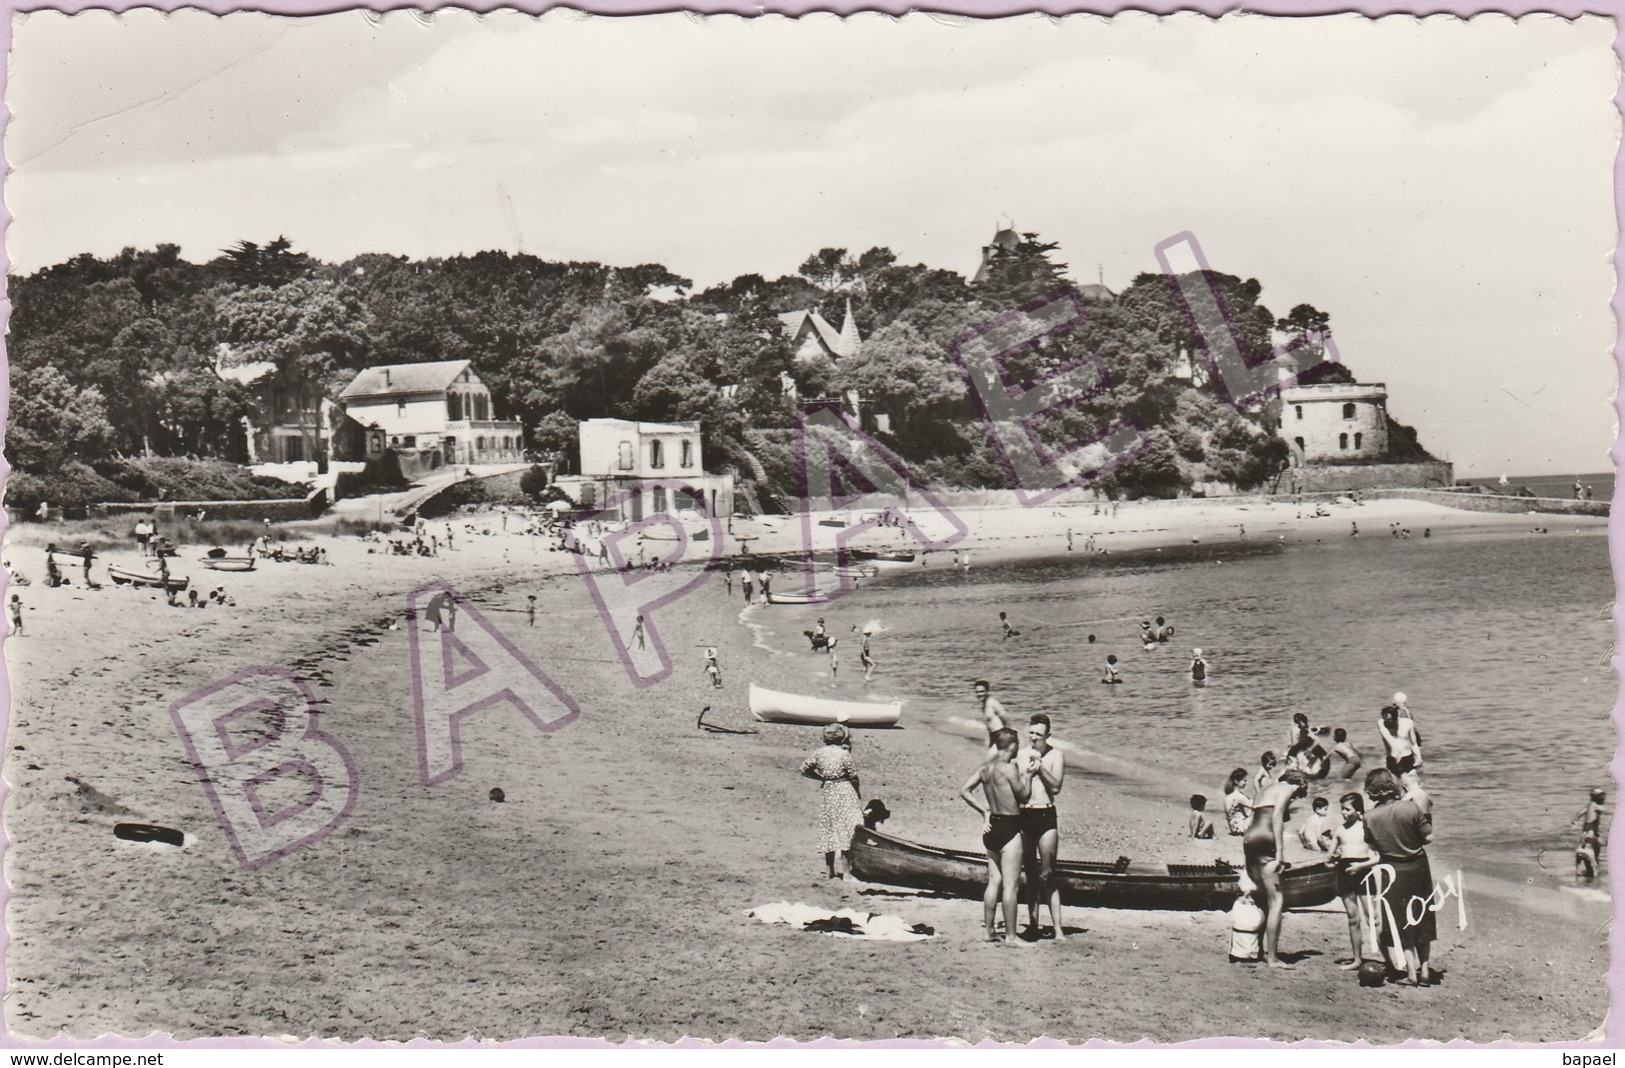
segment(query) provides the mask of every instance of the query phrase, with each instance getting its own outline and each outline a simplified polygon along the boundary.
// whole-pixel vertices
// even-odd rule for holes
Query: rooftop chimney
[[[386,367],[383,371],[384,383],[386,387],[390,387],[390,370]]]

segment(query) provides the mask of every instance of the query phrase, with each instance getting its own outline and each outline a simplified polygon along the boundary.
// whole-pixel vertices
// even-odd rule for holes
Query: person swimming
[[[999,614],[1002,630],[1002,635],[1004,639],[1019,636],[1020,632],[1014,629],[1008,619],[1006,612],[1001,611]]]
[[[1114,655],[1108,655],[1105,670],[1105,675],[1100,681],[1105,684],[1120,684],[1123,680],[1119,677],[1117,665],[1119,659]]]

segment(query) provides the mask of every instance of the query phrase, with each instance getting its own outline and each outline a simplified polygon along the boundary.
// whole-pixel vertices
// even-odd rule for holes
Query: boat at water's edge
[[[1182,911],[1226,911],[1240,895],[1239,871],[1224,862],[1212,865],[1134,865],[1122,859],[1112,863],[1057,860],[1056,877],[1063,904],[1074,907]],[[986,854],[918,844],[861,826],[855,832],[851,853],[852,872],[862,881],[931,891],[969,899],[981,899],[987,884]],[[1325,861],[1286,869],[1280,879],[1287,909],[1325,904],[1336,897],[1336,871]]]
[[[752,715],[760,722],[807,725],[825,725],[837,723],[852,727],[889,727],[897,725],[902,709],[902,702],[880,703],[831,699],[773,691],[752,683],[749,688],[749,705]]]

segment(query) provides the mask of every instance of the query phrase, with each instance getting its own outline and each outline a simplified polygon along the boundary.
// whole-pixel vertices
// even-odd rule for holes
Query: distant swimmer
[[[1203,657],[1203,651],[1199,647],[1192,650],[1192,659],[1189,671],[1191,680],[1196,685],[1205,687],[1207,674],[1207,665]]]
[[[987,730],[990,744],[995,733],[1007,725],[1008,714],[1001,702],[991,696],[990,683],[986,680],[976,680],[973,684],[973,692],[979,706],[978,710]]]
[[[1120,684],[1123,680],[1119,677],[1118,666],[1117,668],[1118,658],[1114,655],[1108,655],[1105,670],[1105,675],[1100,682],[1107,684]]]
[[[1014,629],[1008,620],[1006,612],[1001,611],[999,614],[1004,639],[1019,636],[1020,632]]]
[[[1592,790],[1587,804],[1571,822],[1571,826],[1580,826],[1582,833],[1575,857],[1575,868],[1577,877],[1589,880],[1595,878],[1599,872],[1603,848],[1601,837],[1601,826],[1605,811],[1605,791],[1598,788]]]
[[[1363,764],[1363,757],[1359,750],[1347,740],[1347,731],[1341,727],[1333,730],[1334,745],[1331,754],[1345,762],[1338,778],[1351,779]]]
[[[1431,528],[1424,528],[1424,538],[1431,538]]]
[[[1351,522],[1351,528],[1350,537],[1358,537],[1359,533],[1357,523]]]
[[[1140,624],[1140,639],[1145,648],[1150,649],[1155,647],[1158,643],[1151,623],[1148,619]]]
[[[1087,636],[1087,642],[1090,644],[1094,644],[1097,640],[1095,634],[1092,633]]]
[[[1166,623],[1165,618],[1161,616],[1157,616],[1155,622],[1155,628],[1153,632],[1154,639],[1160,643],[1164,643],[1170,640],[1174,635],[1174,627]]]

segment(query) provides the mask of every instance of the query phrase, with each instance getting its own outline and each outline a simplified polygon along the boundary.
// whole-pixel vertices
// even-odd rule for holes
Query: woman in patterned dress
[[[850,738],[846,727],[832,723],[823,730],[824,745],[804,762],[800,770],[800,775],[821,781],[819,846],[823,852],[829,879],[838,877],[835,862],[836,853],[841,854],[845,879],[850,880],[850,849],[854,830],[863,820],[861,806],[861,788],[850,750]]]

